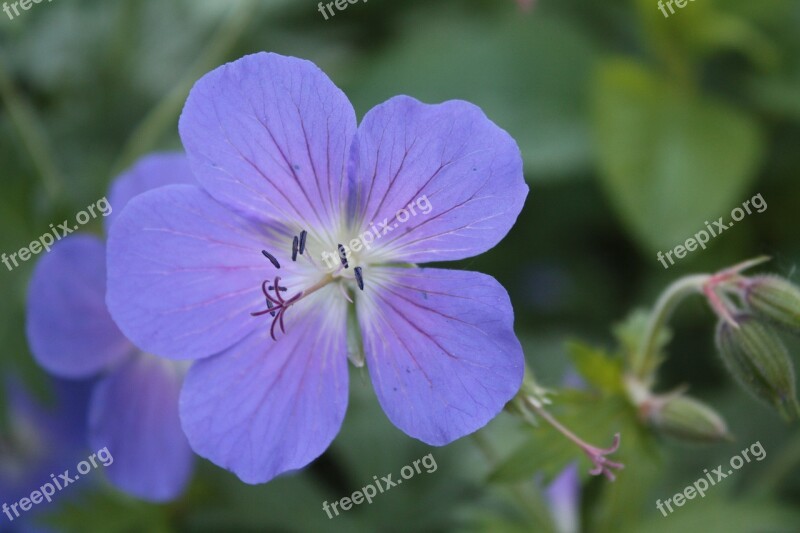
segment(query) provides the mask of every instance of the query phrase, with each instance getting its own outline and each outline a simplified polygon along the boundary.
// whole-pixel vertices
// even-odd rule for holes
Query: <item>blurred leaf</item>
[[[196,532],[243,531],[283,531],[290,532],[313,531],[348,532],[356,529],[358,512],[356,507],[329,520],[322,507],[323,501],[334,501],[321,488],[307,469],[301,472],[287,474],[265,484],[255,485],[245,484],[232,474],[205,463],[201,471],[209,493],[183,507],[185,530]],[[338,498],[349,495],[341,493]]]
[[[568,353],[576,369],[586,381],[605,393],[623,392],[621,361],[608,356],[605,352],[577,342],[570,342],[568,346]]]
[[[800,22],[800,4],[787,0],[770,0],[774,2],[780,2],[780,7],[770,12],[772,17],[768,28],[781,43],[781,56],[780,67],[767,73],[753,73],[746,81],[746,86],[752,99],[759,108],[776,119],[800,121],[800,36],[796,30]],[[747,2],[747,6],[761,5]]]
[[[397,46],[386,51],[361,70],[357,85],[347,91],[360,114],[396,94],[406,94],[430,103],[462,98],[482,107],[488,117],[513,136],[521,148],[527,172],[533,180],[564,177],[586,171],[592,159],[586,93],[595,57],[591,44],[565,22],[555,18],[508,16],[501,18],[471,18],[449,13],[434,17],[427,11],[425,20],[415,20],[407,26],[405,36],[397,41]]]
[[[651,312],[640,309],[631,312],[625,320],[620,323],[615,325],[613,331],[615,336],[619,343],[623,357],[633,366],[637,365],[635,360],[641,347],[650,320]],[[664,326],[654,344],[653,349],[655,356],[652,362],[657,367],[664,358],[663,350],[669,342],[672,336],[670,328]]]
[[[542,420],[540,426],[531,430],[532,436],[520,446],[491,472],[488,479],[493,482],[505,483],[522,481],[531,478],[535,475],[541,475],[545,483],[551,480],[570,464],[576,461],[580,461],[583,477],[588,476],[589,462],[578,447],[572,444],[560,433]],[[615,432],[630,414],[624,399],[618,396],[605,398],[603,402],[598,402],[596,396],[572,390],[571,393],[555,396],[555,403],[560,409],[554,415],[556,419],[585,441],[600,447],[604,447],[609,445]]]
[[[625,530],[614,530],[635,533],[646,531],[650,533],[672,533],[678,531],[713,533],[752,533],[756,532],[783,533],[795,533],[800,522],[800,513],[795,509],[791,509],[773,504],[760,502],[723,502],[708,496],[704,499],[687,500],[683,507],[673,507],[674,512],[665,517],[655,507],[655,500],[650,504],[652,519]]]
[[[640,424],[633,408],[626,404],[618,419],[618,429],[621,435],[621,444],[619,450],[611,458],[624,464],[626,468],[618,473],[616,480],[612,484],[603,478],[594,478],[585,493],[586,503],[585,520],[590,526],[586,531],[609,533],[620,533],[626,526],[640,523],[640,509],[651,508],[654,504],[650,494],[651,488],[664,473],[663,466],[657,453],[651,433]],[[644,528],[639,531],[649,531]]]
[[[41,521],[45,524],[51,524],[63,533],[127,533],[133,531],[147,531],[151,533],[169,533],[174,530],[169,523],[166,506],[160,506],[137,501],[115,492],[98,492],[82,497],[81,501],[70,502],[63,505],[61,509],[55,513],[47,516]]]
[[[542,474],[548,480],[553,478],[570,463],[576,461],[579,450],[568,445],[561,435],[549,430],[546,435],[538,433],[497,466],[487,479],[491,482],[502,483],[512,483],[530,479],[537,474]]]
[[[751,95],[762,110],[776,116],[790,119],[796,121],[800,121],[800,74],[795,80],[785,77],[771,77],[767,78],[753,77],[748,83],[747,87]]]
[[[669,250],[705,227],[705,222],[722,216],[728,221],[730,210],[741,203],[743,194],[754,177],[762,150],[762,138],[757,124],[745,115],[723,103],[682,90],[634,63],[610,60],[600,70],[594,91],[595,131],[600,163],[601,178],[612,203],[632,234],[647,251]]]
[[[736,12],[730,0],[707,0],[703,2],[687,1],[687,5],[681,8],[674,5],[670,6],[666,0],[659,4],[650,0],[637,0],[639,13],[647,30],[644,37],[654,45],[656,53],[674,68],[676,61],[686,64],[698,64],[716,54],[729,51],[737,52],[747,57],[756,65],[762,68],[774,67],[778,58],[778,50],[775,43],[756,25]],[[664,16],[662,9],[669,15]]]

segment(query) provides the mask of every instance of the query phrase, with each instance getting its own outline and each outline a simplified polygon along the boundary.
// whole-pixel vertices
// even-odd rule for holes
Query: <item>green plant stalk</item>
[[[129,138],[113,166],[113,173],[117,174],[132,164],[136,158],[153,149],[168,125],[172,124],[179,112],[194,82],[202,75],[220,62],[233,46],[245,27],[252,19],[252,13],[256,5],[253,1],[242,2],[220,26],[198,58],[179,82],[153,108],[139,124]]]
[[[687,297],[693,294],[702,294],[704,285],[712,277],[706,274],[698,274],[684,277],[672,283],[661,295],[657,301],[652,312],[639,349],[633,355],[630,362],[630,370],[633,377],[643,383],[648,383],[659,364],[657,350],[658,340],[677,306]]]
[[[43,188],[47,196],[50,209],[58,203],[60,194],[63,188],[63,181],[57,166],[52,157],[47,138],[33,110],[18,93],[2,61],[0,61],[0,97],[5,104],[6,108],[23,144],[30,155],[30,160],[40,177]]]

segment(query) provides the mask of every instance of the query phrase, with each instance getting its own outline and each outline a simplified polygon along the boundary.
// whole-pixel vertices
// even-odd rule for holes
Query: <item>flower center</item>
[[[284,319],[285,312],[295,304],[333,282],[350,278],[340,274],[345,270],[349,269],[349,262],[344,245],[339,244],[338,248],[341,265],[332,272],[327,273],[315,283],[286,299],[282,293],[288,292],[288,288],[280,284],[282,277],[277,275],[271,280],[267,279],[262,282],[261,289],[266,301],[266,309],[250,313],[253,317],[263,316],[269,314],[272,318],[270,333],[273,340],[277,340],[276,335],[276,327],[280,327],[282,333],[286,334]],[[303,256],[307,250],[307,233],[304,229],[299,235],[295,235],[292,240],[291,258],[293,262],[297,261],[298,255]],[[353,278],[360,290],[364,290],[363,268],[358,266],[353,269]],[[281,265],[277,258],[265,249],[262,253],[276,269],[280,269]],[[345,298],[351,303],[353,302],[342,285],[339,286]],[[316,266],[309,253],[308,260]]]

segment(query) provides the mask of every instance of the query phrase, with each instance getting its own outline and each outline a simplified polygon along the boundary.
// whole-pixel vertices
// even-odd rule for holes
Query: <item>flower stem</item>
[[[5,105],[12,123],[16,129],[20,139],[30,156],[30,161],[39,174],[44,191],[50,203],[51,210],[58,202],[60,194],[63,188],[63,179],[51,154],[50,144],[34,110],[23,97],[19,94],[11,77],[2,61],[0,61],[0,99]]]
[[[647,381],[658,364],[657,357],[657,350],[658,342],[663,330],[677,306],[688,296],[695,293],[702,294],[704,285],[711,276],[704,274],[685,276],[671,284],[658,299],[652,312],[639,348],[633,355],[631,363],[631,371],[634,377],[642,381]]]
[[[614,481],[615,476],[611,469],[620,469],[624,468],[624,464],[608,460],[605,456],[617,451],[620,443],[620,433],[615,434],[612,446],[608,448],[598,448],[587,443],[553,417],[544,407],[540,402],[523,395],[522,399],[526,406],[531,409],[554,428],[581,449],[587,456],[594,466],[589,474],[595,475],[604,474],[609,480]]]
[[[672,283],[662,294],[657,301],[651,315],[639,348],[633,355],[630,366],[631,376],[640,383],[648,384],[658,364],[657,351],[658,343],[663,329],[677,306],[688,296],[695,293],[705,295],[714,312],[722,319],[732,321],[728,308],[717,293],[717,287],[736,280],[742,271],[752,268],[771,259],[767,256],[760,256],[732,266],[714,274],[699,274],[683,277]]]
[[[194,82],[204,73],[224,59],[242,35],[243,31],[252,21],[257,2],[247,0],[232,8],[230,14],[219,26],[197,58],[184,75],[173,87],[145,116],[130,136],[113,166],[115,173],[119,173],[142,154],[152,150],[168,127],[174,127],[177,116]]]

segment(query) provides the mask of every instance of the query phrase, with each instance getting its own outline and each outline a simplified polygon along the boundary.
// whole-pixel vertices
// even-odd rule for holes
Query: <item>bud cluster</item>
[[[785,332],[800,334],[800,289],[787,280],[776,276],[763,275],[746,278],[737,272],[727,272],[720,275],[711,277],[704,290],[713,308],[720,318],[716,335],[717,348],[727,369],[741,386],[757,398],[774,407],[786,418],[800,417],[800,406],[797,402],[794,366],[781,334]]]

